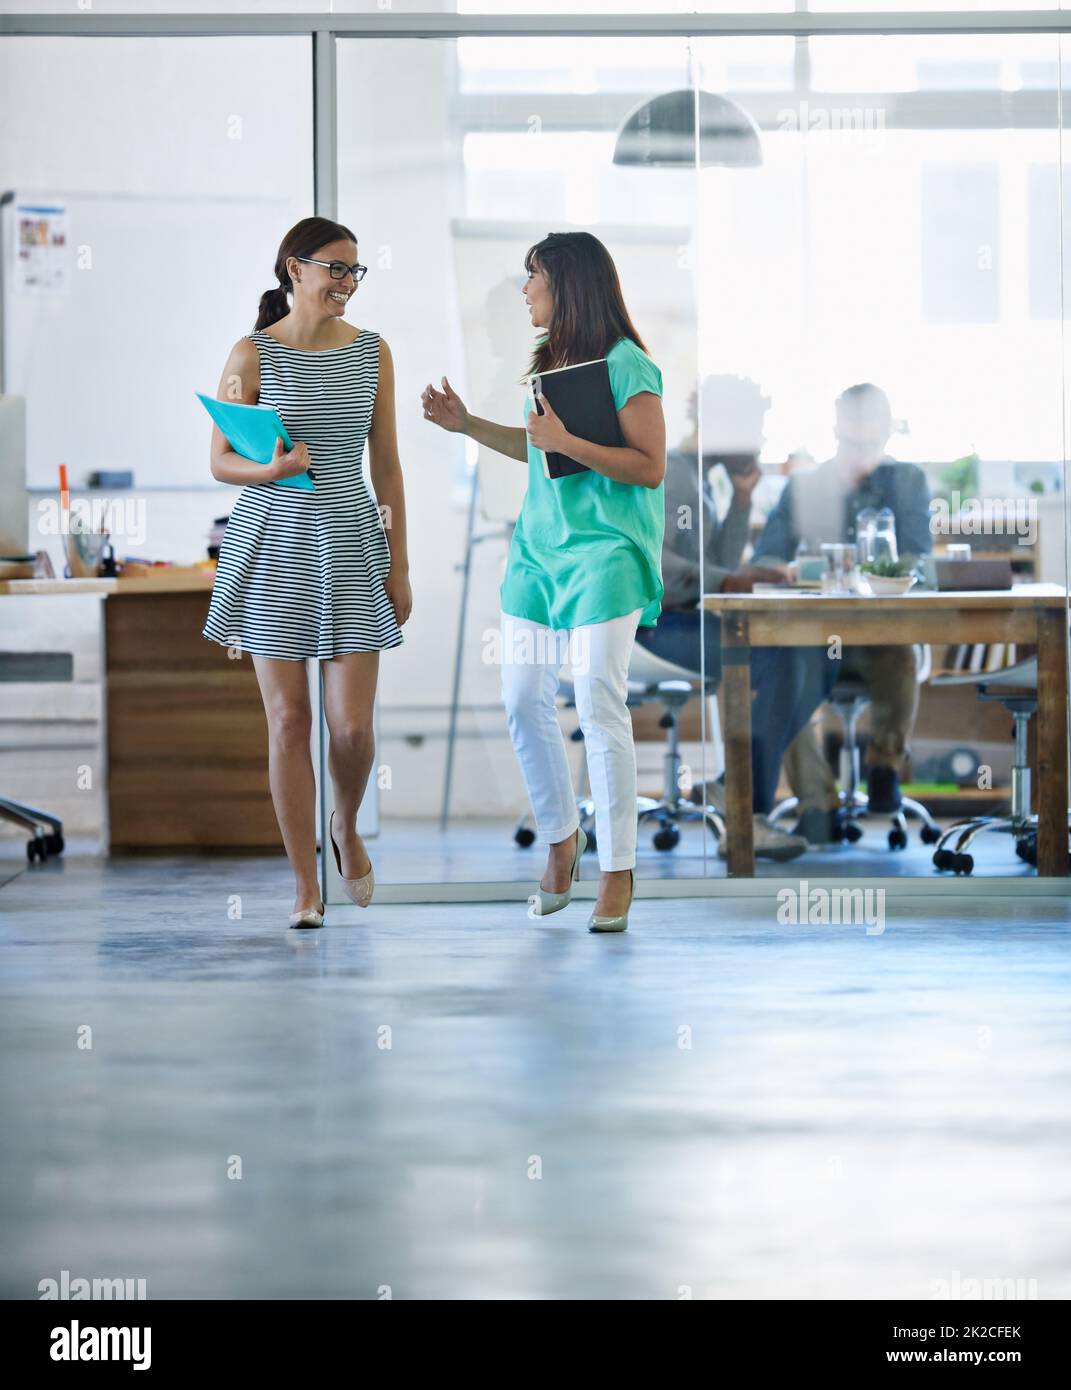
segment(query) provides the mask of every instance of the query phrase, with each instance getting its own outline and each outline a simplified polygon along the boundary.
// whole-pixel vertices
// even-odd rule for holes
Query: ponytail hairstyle
[[[626,308],[616,267],[604,244],[588,232],[551,233],[528,250],[523,264],[530,274],[534,265],[545,272],[553,297],[553,310],[545,338],[535,343],[528,375],[601,358],[624,336],[647,352]]]
[[[285,264],[289,257],[314,257],[321,248],[337,240],[348,240],[356,243],[356,238],[351,230],[337,222],[315,215],[299,221],[284,236],[278,250],[274,270],[280,284],[261,295],[258,316],[253,331],[262,329],[286,316],[290,308],[287,293],[294,288]]]

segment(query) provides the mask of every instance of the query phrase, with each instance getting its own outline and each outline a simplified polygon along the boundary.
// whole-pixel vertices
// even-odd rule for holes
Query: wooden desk
[[[133,578],[32,578],[0,581],[0,596],[81,594],[96,593],[113,596],[147,593],[157,594],[164,593],[211,592],[214,581],[214,570],[204,568],[192,569],[175,567],[174,572],[168,567],[160,566],[156,574]]]
[[[15,580],[0,582],[0,595],[100,594],[104,599],[107,796],[107,839],[110,853],[217,852],[283,852],[268,783],[266,720],[251,657],[231,659],[226,649],[201,637],[215,572],[179,570],[129,579]]]
[[[1068,758],[1067,599],[1065,589],[1052,584],[1029,584],[1005,591],[911,592],[900,597],[829,596],[792,590],[771,593],[704,596],[703,607],[721,617],[725,726],[728,874],[751,877],[754,873],[752,810],[750,648],[754,646],[827,646],[834,637],[841,638],[844,646],[1011,642],[1038,646],[1038,775],[1034,798],[1038,813],[1038,875],[1065,878],[1068,874]]]

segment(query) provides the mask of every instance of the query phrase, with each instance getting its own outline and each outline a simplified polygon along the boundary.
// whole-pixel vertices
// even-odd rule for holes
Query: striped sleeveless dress
[[[246,335],[256,345],[260,359],[259,403],[275,407],[292,440],[306,443],[316,490],[304,491],[273,482],[243,486],[228,521],[220,550],[209,611],[202,637],[253,654],[289,660],[324,659],[346,653],[394,648],[404,641],[383,583],[390,568],[390,552],[378,508],[364,480],[363,457],[378,384],[379,335],[363,329],[352,342],[331,350],[305,351],[284,345],[261,329]]]

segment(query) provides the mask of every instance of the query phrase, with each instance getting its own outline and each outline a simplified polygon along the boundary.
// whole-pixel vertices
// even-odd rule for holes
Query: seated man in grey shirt
[[[930,497],[926,476],[918,465],[894,459],[884,452],[892,431],[892,414],[886,393],[870,382],[849,387],[836,401],[836,453],[815,469],[791,476],[756,545],[756,556],[770,564],[792,561],[802,540],[816,551],[822,542],[855,541],[856,518],[861,510],[888,508],[894,515],[898,556],[909,563],[928,552],[932,547]],[[910,645],[851,647],[835,662],[824,648],[797,648],[803,656],[804,705],[815,700],[799,733],[786,736],[784,766],[801,806],[796,832],[815,845],[838,840],[843,824],[835,775],[820,750],[809,716],[827,696],[838,676],[857,676],[870,691],[867,779],[870,810],[890,813],[901,805],[899,781],[918,706],[915,652]],[[776,778],[776,769],[770,766],[766,782]]]

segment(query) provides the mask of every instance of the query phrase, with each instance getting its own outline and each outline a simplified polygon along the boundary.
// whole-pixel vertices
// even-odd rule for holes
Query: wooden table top
[[[148,593],[169,594],[207,591],[213,588],[215,569],[191,571],[184,568],[172,573],[168,567],[161,567],[157,573],[134,578],[28,579],[0,581],[0,596],[99,594],[110,597]]]
[[[1059,608],[1067,604],[1067,590],[1060,585],[1043,583],[1019,584],[1010,590],[938,591],[913,589],[902,595],[884,596],[849,594],[824,594],[818,591],[789,588],[750,594],[708,594],[703,596],[702,607],[712,611],[743,610],[764,613],[785,613],[791,606],[811,610],[843,610],[857,606],[868,612],[887,611],[908,612],[914,608],[924,607],[928,610],[957,609]]]

